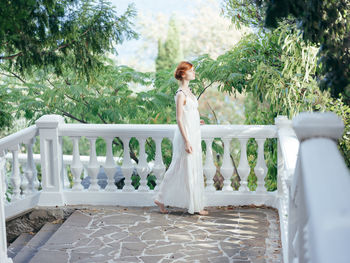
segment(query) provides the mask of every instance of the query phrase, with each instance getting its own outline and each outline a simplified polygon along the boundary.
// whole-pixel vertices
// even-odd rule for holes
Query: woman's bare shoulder
[[[184,101],[183,105],[187,104],[186,103],[186,94],[184,92],[180,92],[178,91],[183,91],[179,89],[179,90],[176,91],[176,95],[175,96],[179,102],[182,101]]]

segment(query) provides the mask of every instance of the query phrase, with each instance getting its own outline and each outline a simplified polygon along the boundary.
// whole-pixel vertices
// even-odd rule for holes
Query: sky
[[[169,17],[172,13],[184,15],[193,16],[194,14],[194,8],[203,0],[109,0],[115,8],[118,16],[122,14],[126,11],[128,4],[134,3],[137,13],[147,14],[149,13],[154,14],[161,13]],[[125,61],[129,57],[136,51],[138,47],[142,45],[142,37],[137,40],[125,40],[122,45],[117,45],[118,58]],[[133,19],[136,21],[136,18]]]
[[[126,9],[129,3],[135,3],[136,8],[138,12],[151,11],[155,13],[160,12],[167,14],[171,14],[171,12],[180,12],[183,14],[191,14],[192,10],[196,3],[201,2],[200,0],[109,0],[116,8],[117,12],[124,12]]]

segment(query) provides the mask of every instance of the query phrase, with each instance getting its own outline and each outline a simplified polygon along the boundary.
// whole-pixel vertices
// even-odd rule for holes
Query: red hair
[[[183,80],[183,76],[187,70],[190,70],[193,66],[192,64],[186,61],[181,61],[183,62],[180,62],[176,69],[175,73],[174,74],[175,78],[179,80]]]

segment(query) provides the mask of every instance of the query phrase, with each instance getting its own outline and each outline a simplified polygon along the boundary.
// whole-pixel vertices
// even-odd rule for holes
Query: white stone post
[[[35,122],[39,130],[40,142],[41,167],[42,179],[42,193],[41,193],[38,205],[41,206],[64,205],[62,194],[63,186],[63,181],[61,175],[62,164],[61,149],[62,146],[59,139],[59,125],[64,123],[64,118],[59,115],[44,115]]]
[[[297,162],[291,185],[288,221],[288,262],[312,262],[325,263],[330,262],[345,263],[349,262],[350,254],[349,246],[350,226],[350,194],[349,190],[350,184],[350,173],[337,146],[338,139],[344,134],[344,123],[340,116],[332,112],[302,112],[293,118],[292,125],[300,144]]]
[[[3,263],[12,263],[12,259],[7,257],[7,249],[6,228],[5,213],[4,208],[4,198],[3,198],[5,194],[3,184],[5,173],[4,175],[1,171],[0,174],[0,262]],[[5,154],[2,150],[0,153],[0,164],[5,158]]]

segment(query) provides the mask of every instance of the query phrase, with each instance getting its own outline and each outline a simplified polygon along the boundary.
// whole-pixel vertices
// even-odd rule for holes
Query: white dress
[[[185,142],[178,126],[176,127],[172,143],[173,149],[172,161],[164,175],[161,184],[159,185],[159,189],[153,197],[153,200],[157,200],[165,205],[179,207],[188,209],[188,213],[193,214],[202,210],[203,210],[206,205],[206,200],[204,192],[204,180],[202,162],[201,133],[200,126],[200,118],[198,110],[198,100],[193,96],[187,96],[180,88],[174,97],[176,103],[179,93],[182,92],[186,95],[186,104],[184,105],[183,118],[183,123],[186,134],[192,147],[192,153],[187,153],[185,150]]]

